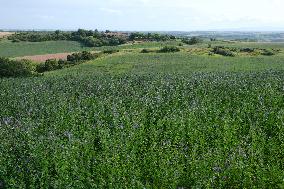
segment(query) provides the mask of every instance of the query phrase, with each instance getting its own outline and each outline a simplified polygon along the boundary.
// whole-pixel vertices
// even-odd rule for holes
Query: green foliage
[[[143,49],[142,48],[141,53],[148,53],[153,52],[151,50],[147,49]]]
[[[0,56],[0,78],[3,77],[19,77],[32,76],[34,73],[34,67],[33,67],[31,62],[27,60],[10,60],[6,58],[1,58]]]
[[[197,37],[194,37],[190,38],[186,38],[182,39],[182,42],[189,45],[194,45],[202,42],[202,39],[201,39]]]
[[[116,37],[97,38],[96,38],[92,36],[88,36],[90,37],[82,38],[81,41],[82,43],[89,47],[93,47],[110,46],[116,46],[126,43],[126,40],[122,38]]]
[[[95,31],[89,30],[78,29],[78,31],[74,32],[62,32],[58,30],[54,32],[22,32],[14,34],[8,37],[9,40],[16,41],[40,42],[47,41],[55,41],[64,40],[73,41],[77,41],[82,43],[88,47],[114,46],[115,46],[126,43],[126,39],[125,37],[115,36],[109,36],[105,34],[107,33],[101,33],[96,30]]]
[[[264,48],[248,47],[231,47],[219,46],[215,46],[212,51],[213,53],[225,56],[235,56],[239,53],[245,53],[249,55],[258,55],[271,56],[275,55],[275,54],[280,52],[280,50],[278,50],[272,49],[272,50]]]
[[[267,49],[263,49],[263,52],[261,54],[265,56],[272,56],[276,54],[272,51]]]
[[[50,59],[45,61],[45,66],[47,71],[51,71],[54,70],[59,69],[59,65],[57,60],[55,59]]]
[[[107,49],[109,50],[104,50],[103,53],[106,54],[111,54],[119,52],[119,50],[117,49]]]
[[[13,41],[14,42],[24,41],[35,42],[51,41],[66,40],[67,40],[71,39],[71,33],[69,32],[62,32],[58,31],[52,32],[37,32],[33,31],[35,32],[24,32],[16,33],[8,37],[8,39]]]
[[[12,41],[13,43],[17,43],[21,41],[18,39],[13,39]]]
[[[135,33],[131,33],[129,37],[129,40],[133,41],[134,40],[138,40],[155,41],[164,41],[176,39],[176,37],[172,35],[168,35],[155,33],[141,33],[137,32]]]
[[[89,52],[85,51],[78,53],[74,53],[70,55],[67,56],[67,61],[63,60],[49,59],[44,62],[46,63],[43,63],[37,64],[36,69],[37,72],[41,73],[49,71],[51,71],[64,68],[67,67],[74,66],[74,65],[82,63],[86,61],[96,59],[98,56],[98,54],[93,54]]]
[[[44,62],[46,63],[43,63],[37,64],[36,69],[37,72],[42,73],[47,71],[51,71],[59,69],[63,68],[61,67],[63,66],[58,63],[60,62],[55,59],[49,59]]]
[[[158,51],[162,53],[179,52],[180,50],[178,47],[174,46],[166,46],[164,47]]]
[[[256,50],[253,48],[241,48],[240,51],[243,52],[252,53]]]
[[[229,49],[222,46],[217,46],[215,47],[214,47],[212,52],[216,54],[220,54],[219,55],[232,57],[236,55]]]
[[[73,53],[72,55],[68,55],[67,57],[67,61],[73,62],[86,61],[91,60],[97,58],[97,54],[93,54],[90,52],[84,51],[80,53]]]

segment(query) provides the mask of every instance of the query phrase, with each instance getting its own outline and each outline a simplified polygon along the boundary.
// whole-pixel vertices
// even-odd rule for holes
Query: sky
[[[0,29],[52,29],[71,30],[80,28],[89,29],[131,31],[197,31],[228,30],[254,30],[271,31],[280,30],[284,31],[284,0],[0,0]]]

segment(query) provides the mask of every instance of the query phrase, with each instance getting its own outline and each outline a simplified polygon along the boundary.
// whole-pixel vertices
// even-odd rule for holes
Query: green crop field
[[[83,47],[79,42],[71,41],[57,41],[37,42],[19,42],[15,43],[5,40],[1,41],[0,42],[0,56],[9,57],[18,57],[32,55],[51,54],[55,53],[72,52],[87,50],[89,50],[92,48]]]
[[[112,49],[128,49],[151,48],[156,48],[154,47],[160,48],[165,45],[176,45],[179,43],[174,41],[170,42],[152,42],[133,44],[127,44],[116,47],[105,47],[107,46],[100,47],[96,47],[92,48],[83,46],[83,45],[78,42],[74,41],[57,41],[35,42],[17,42],[17,43],[6,40],[2,40],[1,42],[0,40],[0,57],[17,57],[35,55],[40,55],[57,53],[70,52],[75,52],[87,50],[88,51],[98,51]]]
[[[73,67],[45,73],[44,76],[25,78],[10,78],[0,79],[0,180],[9,188],[175,188],[284,188],[284,58],[282,52],[273,56],[240,56],[232,57],[201,55],[195,55],[185,50],[175,53],[140,53],[140,48],[157,48],[166,44],[150,43],[119,46],[122,51]],[[261,44],[259,48],[283,48],[275,44]],[[249,44],[237,43],[239,47],[258,47],[255,43]],[[95,50],[104,50],[103,46]],[[202,44],[198,47],[203,47],[207,45]],[[81,47],[77,45],[73,49]]]

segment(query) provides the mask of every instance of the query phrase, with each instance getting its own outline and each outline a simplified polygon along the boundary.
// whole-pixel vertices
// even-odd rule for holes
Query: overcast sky
[[[44,0],[0,0],[0,28],[5,29],[75,29],[79,28],[104,30],[108,29],[112,30],[116,30],[173,31],[212,30],[284,30],[284,0]]]

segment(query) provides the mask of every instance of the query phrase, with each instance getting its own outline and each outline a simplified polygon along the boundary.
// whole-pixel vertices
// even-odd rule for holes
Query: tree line
[[[14,42],[26,41],[31,42],[55,41],[61,40],[76,41],[83,43],[86,46],[91,47],[110,46],[114,46],[123,44],[127,42],[127,38],[124,36],[120,36],[108,35],[108,33],[104,32],[100,32],[97,30],[88,30],[78,29],[77,31],[73,32],[67,32],[56,30],[58,31],[52,32],[22,32],[14,34],[8,37],[8,39],[13,41]]]
[[[163,34],[153,33],[146,33],[134,32],[136,33],[131,33],[129,37],[130,42],[131,41],[138,40],[157,41],[163,41],[172,40],[176,39],[176,37],[172,35]]]
[[[88,47],[114,46],[124,44],[129,41],[141,40],[146,41],[162,41],[173,40],[177,38],[172,35],[153,33],[141,33],[137,32],[128,34],[115,33],[112,35],[111,31],[100,32],[97,30],[89,30],[79,29],[73,32],[61,31],[58,30],[54,32],[39,32],[35,31],[31,32],[22,32],[16,33],[8,37],[8,39],[14,42],[26,41],[29,42],[57,41],[60,40],[77,41]]]

